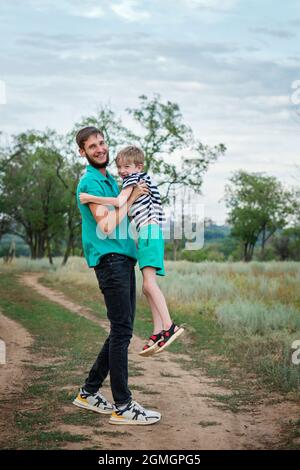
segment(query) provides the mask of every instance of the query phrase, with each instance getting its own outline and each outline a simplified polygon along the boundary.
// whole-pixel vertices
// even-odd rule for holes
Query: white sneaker
[[[115,407],[115,411],[113,412],[109,421],[110,424],[114,424],[143,425],[149,425],[154,424],[160,421],[161,417],[161,413],[154,411],[145,409],[135,401],[131,401],[127,406],[121,407]]]
[[[84,390],[84,388],[81,388],[76,398],[73,402],[73,404],[81,408],[91,410],[99,413],[106,414],[110,414],[114,411],[115,407],[108,401],[105,398],[100,391],[96,392],[95,394],[91,394]]]

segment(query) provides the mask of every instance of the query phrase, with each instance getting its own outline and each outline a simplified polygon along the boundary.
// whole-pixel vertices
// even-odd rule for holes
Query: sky
[[[225,223],[227,213],[223,197],[225,186],[234,172],[240,170],[259,172],[274,176],[287,185],[295,184],[299,156],[300,138],[300,77],[300,48],[299,44],[300,12],[300,0],[175,0],[110,0],[0,0],[0,131],[9,135],[29,129],[53,128],[60,132],[66,132],[83,116],[91,115],[102,105],[107,105],[123,118],[125,125],[131,125],[124,109],[138,106],[138,96],[145,94],[149,97],[159,93],[163,101],[169,100],[179,104],[185,123],[191,126],[196,137],[209,146],[223,142],[227,148],[226,154],[210,167],[204,178],[202,202],[204,206],[204,215],[219,223]]]

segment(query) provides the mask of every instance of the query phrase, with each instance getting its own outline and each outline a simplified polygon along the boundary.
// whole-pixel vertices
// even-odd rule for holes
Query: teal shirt
[[[88,165],[85,173],[81,178],[78,185],[76,197],[78,206],[82,217],[82,241],[84,254],[89,267],[93,267],[97,265],[103,255],[110,253],[119,253],[137,259],[137,251],[135,243],[129,232],[129,218],[126,216],[110,235],[104,234],[98,226],[89,208],[88,204],[81,204],[79,198],[79,192],[85,192],[96,196],[109,197],[117,197],[120,191],[114,178],[106,170],[106,177],[97,169],[90,165]],[[107,206],[110,211],[115,208]]]

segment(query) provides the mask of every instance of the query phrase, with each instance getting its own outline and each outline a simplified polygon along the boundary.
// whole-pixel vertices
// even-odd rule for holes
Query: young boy
[[[174,324],[171,320],[165,298],[156,281],[156,275],[165,276],[164,263],[164,241],[161,227],[164,217],[160,195],[157,187],[149,175],[143,171],[144,165],[144,153],[138,147],[129,146],[117,153],[116,162],[119,175],[123,180],[122,189],[118,197],[113,198],[93,196],[86,193],[80,193],[80,200],[81,204],[90,203],[120,207],[126,203],[134,187],[140,180],[144,180],[150,193],[140,196],[133,204],[129,213],[130,217],[134,220],[138,234],[138,261],[143,277],[143,291],[149,303],[152,313],[154,331],[140,353],[141,356],[148,356],[161,352],[184,332],[183,328]]]

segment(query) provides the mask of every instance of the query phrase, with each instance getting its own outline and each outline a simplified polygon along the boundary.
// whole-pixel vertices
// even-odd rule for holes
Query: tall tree
[[[143,150],[145,154],[145,171],[149,171],[156,175],[163,197],[164,202],[170,202],[170,190],[175,187],[177,189],[185,187],[192,189],[199,194],[203,183],[203,177],[210,163],[216,161],[219,156],[225,153],[226,149],[225,144],[218,144],[212,147],[205,145],[194,137],[192,129],[183,122],[183,117],[178,104],[168,101],[164,104],[158,94],[151,99],[142,94],[139,98],[139,107],[127,109],[129,113],[140,128],[140,134],[131,133],[131,137]]]

